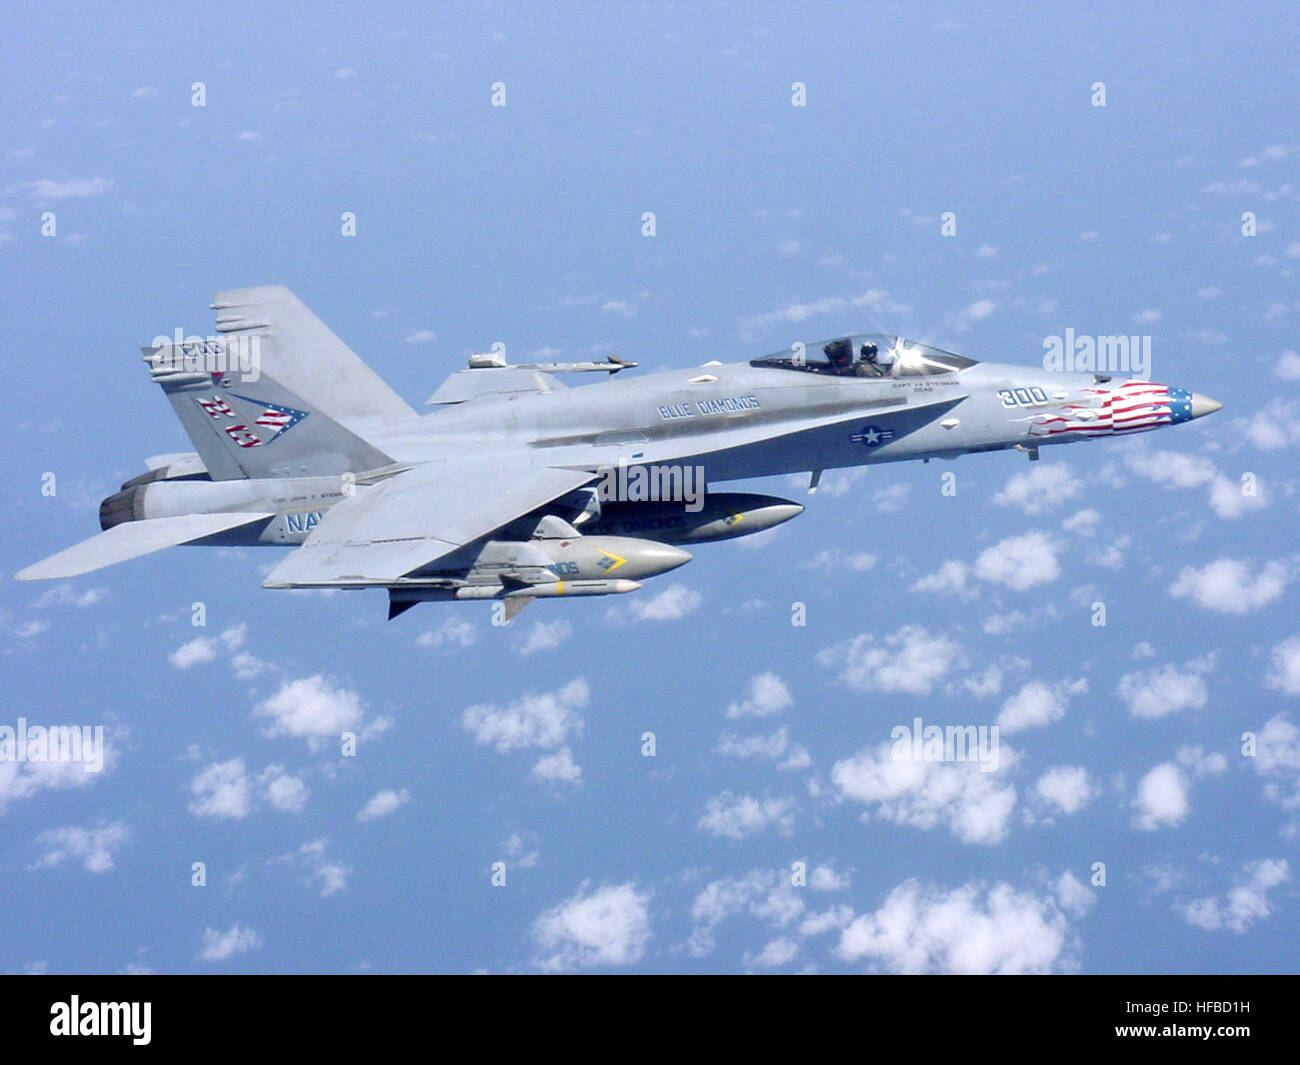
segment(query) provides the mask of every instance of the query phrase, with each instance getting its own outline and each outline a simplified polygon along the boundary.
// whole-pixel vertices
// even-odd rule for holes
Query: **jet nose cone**
[[[1214,413],[1222,408],[1222,404],[1218,401],[1198,393],[1193,393],[1191,397],[1191,415],[1193,419]]]

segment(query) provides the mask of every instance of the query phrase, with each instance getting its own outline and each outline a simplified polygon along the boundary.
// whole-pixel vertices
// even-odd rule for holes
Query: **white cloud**
[[[1082,489],[1081,483],[1065,463],[1041,463],[1032,464],[1028,470],[1012,476],[1000,491],[993,496],[994,503],[1004,506],[1015,506],[1028,515],[1037,515],[1061,505],[1078,494]]]
[[[1197,487],[1212,480],[1217,471],[1213,463],[1204,457],[1169,451],[1132,451],[1126,457],[1126,462],[1134,472],[1154,482],[1177,488]]]
[[[743,737],[732,733],[723,733],[714,752],[724,755],[746,759],[774,761],[785,753],[789,745],[788,730],[784,726],[768,735],[755,735]]]
[[[417,646],[440,648],[445,646],[467,648],[476,642],[478,634],[477,628],[470,622],[459,617],[449,616],[435,629],[422,632],[416,639]]]
[[[830,774],[839,798],[876,806],[877,817],[898,824],[929,830],[942,825],[963,843],[998,844],[1006,835],[1017,798],[1015,788],[1003,779],[1016,756],[1004,743],[999,745],[999,769],[985,773],[977,761],[923,761],[911,759],[897,760],[892,756],[891,743],[887,741],[874,748],[865,748],[852,757],[834,763]]]
[[[1287,157],[1288,151],[1285,145],[1278,144],[1270,146],[1263,151],[1260,156],[1251,156],[1243,158],[1238,165],[1244,168],[1252,168],[1260,165],[1263,160],[1276,161]]]
[[[774,825],[784,834],[788,834],[793,825],[796,802],[790,798],[758,798],[747,794],[738,796],[725,792],[708,800],[705,813],[697,826],[713,835],[738,840],[756,834]]]
[[[892,512],[902,509],[911,490],[911,485],[904,482],[898,482],[875,490],[872,496],[873,504],[878,511],[886,513]],[[858,559],[865,556],[853,556]]]
[[[969,329],[971,323],[981,321],[988,318],[996,311],[998,306],[996,302],[990,299],[984,298],[971,303],[953,317],[953,328],[957,331],[964,331]]]
[[[990,664],[979,673],[965,678],[962,683],[966,690],[977,698],[985,698],[996,694],[1001,690],[1003,677],[1003,668],[996,664]]]
[[[912,586],[913,591],[964,596],[968,590],[968,581],[970,570],[966,563],[959,560],[950,559],[944,561],[935,572],[919,578]]]
[[[1182,823],[1190,813],[1189,784],[1186,776],[1174,762],[1158,764],[1140,780],[1133,803],[1137,811],[1135,826],[1143,830],[1151,831],[1163,827],[1174,827]]]
[[[1010,537],[982,552],[976,562],[974,571],[977,576],[986,581],[1002,584],[1017,591],[1023,591],[1040,584],[1053,581],[1061,574],[1057,558],[1058,547],[1050,536],[1040,531],[1031,531],[1020,536]]]
[[[171,654],[170,659],[173,666],[180,670],[188,669],[195,665],[214,660],[216,656],[215,643],[213,639],[205,637],[199,637],[184,644]]]
[[[1275,398],[1254,413],[1245,421],[1244,434],[1256,448],[1267,451],[1291,448],[1300,440],[1300,419],[1296,413],[1296,402]]]
[[[1021,891],[1004,882],[988,886],[972,882],[949,891],[911,879],[893,889],[876,912],[858,916],[842,933],[835,952],[845,961],[867,961],[895,973],[997,974],[1040,974],[1077,969],[1077,945],[1070,931],[1070,919],[1092,900],[1090,891],[1084,897],[1075,889],[1065,897]]]
[[[302,812],[309,797],[309,791],[302,779],[285,771],[283,766],[275,765],[264,770],[261,779],[263,794],[275,809],[286,812]]]
[[[362,823],[388,816],[412,800],[409,791],[404,788],[399,790],[389,789],[381,790],[371,797],[357,815],[357,820]]]
[[[1120,569],[1126,559],[1126,552],[1132,541],[1131,535],[1125,534],[1112,540],[1102,549],[1090,553],[1088,560],[1093,564],[1112,569]]]
[[[747,716],[764,717],[778,713],[793,705],[793,700],[784,682],[775,674],[769,671],[755,676],[751,679],[748,697],[741,701],[730,704],[725,711],[726,716],[733,719]]]
[[[113,869],[115,853],[131,838],[131,831],[123,821],[118,821],[92,828],[68,826],[41,832],[35,841],[44,848],[44,852],[35,864],[37,868],[58,865],[67,860],[79,861],[87,872],[102,873]]]
[[[1279,357],[1274,365],[1273,374],[1279,379],[1291,381],[1300,380],[1300,355],[1292,350],[1286,350]]]
[[[1271,652],[1271,668],[1265,679],[1266,685],[1287,694],[1300,696],[1300,633],[1278,643]]]
[[[178,669],[184,670],[215,659],[222,646],[229,652],[237,650],[244,643],[247,633],[247,624],[241,623],[225,630],[217,637],[198,637],[184,644],[169,656],[172,665]]]
[[[253,808],[253,783],[242,758],[234,758],[224,762],[214,763],[201,770],[193,779],[190,786],[194,799],[188,807],[195,816],[234,819],[241,819],[249,815]]]
[[[777,768],[785,770],[807,769],[813,762],[806,748],[799,744],[790,742],[787,728],[783,726],[768,735],[742,736],[730,733],[723,733],[714,752],[724,755],[746,759],[780,762]]]
[[[571,734],[581,734],[584,721],[579,711],[587,706],[590,699],[590,689],[584,678],[577,678],[556,691],[537,695],[527,693],[504,707],[482,704],[467,707],[462,716],[462,725],[480,745],[492,745],[500,752],[530,748],[553,749],[567,743]]]
[[[847,890],[851,883],[850,875],[838,871],[828,865],[817,865],[809,875],[808,885],[812,890],[826,892]]]
[[[694,957],[703,957],[715,948],[713,934],[717,926],[730,917],[745,911],[774,929],[789,928],[804,915],[805,907],[801,890],[792,885],[789,869],[755,869],[742,876],[712,881],[701,890],[692,904],[691,917],[694,924],[686,949]]]
[[[21,623],[6,623],[7,630],[13,635],[23,640],[30,640],[50,629],[50,622],[42,620],[31,620]]]
[[[1289,810],[1300,810],[1300,729],[1290,721],[1286,714],[1277,714],[1257,732],[1254,762],[1255,773],[1266,779],[1265,797]],[[1286,833],[1294,835],[1294,827]]]
[[[565,746],[554,752],[542,756],[533,767],[532,774],[534,778],[543,781],[562,783],[575,783],[581,778],[581,768],[574,762],[572,753],[569,747]]]
[[[235,673],[236,678],[242,680],[248,680],[276,667],[258,659],[249,652],[239,652],[230,660],[230,664]]]
[[[540,651],[556,649],[572,635],[573,627],[568,620],[558,619],[550,622],[535,622],[524,637],[519,649],[521,655],[528,655]]]
[[[1202,568],[1184,567],[1169,592],[1172,596],[1190,598],[1203,608],[1219,612],[1242,615],[1262,608],[1280,597],[1293,576],[1293,565],[1279,559],[1267,562],[1255,573],[1250,563],[1221,557]]]
[[[848,926],[854,918],[853,910],[848,905],[837,905],[826,910],[810,915],[801,922],[798,929],[801,934],[808,937],[822,935],[832,931],[838,931]]]
[[[9,756],[0,760],[0,814],[4,813],[10,803],[29,798],[43,790],[57,790],[90,786],[102,778],[117,762],[116,748],[106,728],[103,747],[103,769],[99,771],[87,771],[88,761],[17,761],[10,750]]]
[[[1127,465],[1137,474],[1147,479],[1170,488],[1192,488],[1205,486],[1209,488],[1208,503],[1218,516],[1230,520],[1268,506],[1268,497],[1262,485],[1255,481],[1255,495],[1244,495],[1242,483],[1228,478],[1209,460],[1203,457],[1168,451],[1134,451],[1126,456]]]
[[[318,674],[310,677],[284,682],[276,693],[255,707],[254,716],[270,719],[263,731],[266,736],[286,736],[305,739],[311,751],[319,750],[328,739],[338,739],[346,730],[364,736],[388,724],[386,719],[377,719],[367,725],[363,715],[361,699],[357,692],[333,684]]]
[[[327,857],[328,841],[322,838],[305,843],[296,851],[282,856],[274,861],[299,867],[307,873],[303,882],[314,889],[321,898],[329,897],[346,889],[348,878],[353,870],[344,863]]]
[[[867,691],[902,692],[927,696],[935,684],[953,670],[966,666],[966,656],[960,645],[942,633],[932,635],[922,626],[904,625],[894,633],[882,638],[878,634],[866,633],[819,651],[816,658],[824,666],[841,668],[840,679],[856,690]]]
[[[865,572],[873,568],[877,560],[877,556],[870,553],[855,553],[836,548],[822,550],[815,557],[800,564],[800,569],[815,569],[828,573]]]
[[[1127,703],[1131,714],[1136,717],[1154,719],[1186,709],[1201,709],[1208,700],[1208,689],[1201,675],[1203,664],[1189,663],[1182,672],[1172,664],[1145,671],[1135,671],[1124,674],[1119,681],[1117,692]]]
[[[1210,931],[1231,931],[1242,935],[1254,924],[1269,917],[1273,911],[1267,896],[1268,891],[1290,880],[1289,864],[1285,859],[1262,859],[1244,864],[1225,900],[1209,897],[1195,899],[1179,908],[1190,925]]]
[[[43,608],[52,605],[72,605],[82,608],[97,604],[107,596],[107,591],[104,587],[90,588],[79,592],[70,584],[59,584],[50,588],[39,596],[32,606],[36,608]]]
[[[1059,616],[1056,607],[1050,603],[1027,613],[1018,609],[1004,613],[990,615],[981,621],[981,628],[986,634],[997,636],[1005,635],[1026,627],[1039,624],[1042,618],[1054,619]]]
[[[86,197],[105,194],[113,187],[112,181],[99,177],[92,178],[75,178],[60,182],[45,177],[25,184],[35,200],[57,200]]]
[[[1101,515],[1091,507],[1085,507],[1076,514],[1072,514],[1061,523],[1061,528],[1068,532],[1075,532],[1082,536],[1091,536],[1097,532],[1097,525],[1101,525]]]
[[[516,832],[510,835],[502,844],[502,850],[514,866],[522,868],[531,868],[536,866],[541,854],[535,847],[536,836],[532,833],[523,834]]]
[[[433,330],[423,329],[409,333],[403,340],[404,344],[425,344],[434,342],[437,338],[437,334]]]
[[[758,954],[752,955],[747,953],[745,957],[745,964],[750,967],[758,969],[767,969],[776,968],[787,964],[795,958],[800,950],[800,946],[798,942],[788,937],[779,937],[768,942]]]
[[[1190,771],[1196,778],[1223,773],[1227,768],[1227,761],[1225,756],[1217,752],[1208,752],[1200,745],[1185,745],[1179,748],[1176,757],[1178,763]]]
[[[642,960],[651,936],[648,908],[650,893],[638,891],[635,884],[608,885],[589,891],[585,881],[574,896],[542,914],[533,924],[532,935],[541,953],[535,959],[535,964],[545,971],[564,971],[601,966],[630,965]]]
[[[790,303],[774,311],[761,314],[745,319],[743,324],[750,329],[760,329],[774,325],[799,323],[813,317],[861,308],[877,311],[887,311],[891,313],[905,313],[909,308],[896,303],[884,289],[871,289],[855,297],[832,297],[805,303]]]
[[[261,938],[254,930],[237,922],[224,932],[208,927],[203,934],[203,947],[199,955],[200,959],[206,961],[223,961],[261,946]]]
[[[1070,698],[1087,691],[1087,681],[1082,679],[1072,682],[1063,682],[1053,687],[1036,680],[1025,683],[1016,694],[1006,700],[995,722],[1004,734],[1012,734],[1030,728],[1045,726],[1061,719],[1064,715]]]
[[[1055,897],[1057,902],[1066,913],[1078,917],[1086,913],[1096,898],[1092,890],[1076,878],[1068,869],[1055,882]]]
[[[298,813],[305,808],[310,792],[301,778],[287,772],[283,765],[270,765],[257,774],[250,772],[243,758],[236,758],[210,764],[198,772],[191,781],[190,790],[193,797],[188,809],[196,816],[240,820],[250,815],[256,808],[256,800],[259,795],[278,811]]]
[[[1100,788],[1093,783],[1086,769],[1082,767],[1059,766],[1048,769],[1035,783],[1035,793],[1039,799],[1067,815],[1076,813],[1100,795]]]
[[[677,620],[698,609],[702,602],[701,594],[689,586],[678,583],[670,586],[654,597],[647,599],[634,599],[625,606],[627,610],[635,620],[660,621]]]

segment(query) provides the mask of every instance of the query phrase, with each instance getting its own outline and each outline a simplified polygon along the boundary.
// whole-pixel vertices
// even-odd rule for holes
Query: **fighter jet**
[[[1144,380],[1113,381],[1108,375],[984,363],[899,336],[851,334],[743,362],[624,376],[636,363],[622,361],[508,364],[500,351],[474,355],[433,393],[423,416],[411,408],[286,288],[260,287],[217,294],[215,337],[159,339],[141,351],[196,451],[158,456],[100,505],[100,534],[17,573],[21,580],[68,578],[173,545],[297,545],[263,581],[266,588],[383,589],[393,618],[421,601],[499,600],[507,620],[536,598],[622,594],[692,559],[685,546],[729,539],[772,528],[802,513],[801,504],[777,497],[714,490],[720,482],[805,473],[814,492],[824,470],[1015,449],[1036,460],[1043,446],[1144,432],[1206,416],[1222,405],[1197,393]],[[604,373],[606,378],[577,388],[565,382]]]

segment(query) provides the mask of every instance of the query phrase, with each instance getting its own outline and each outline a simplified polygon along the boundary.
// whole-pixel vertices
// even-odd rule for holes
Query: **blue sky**
[[[0,117],[0,264],[10,445],[3,452],[6,575],[97,531],[96,505],[154,454],[190,448],[137,356],[158,333],[211,331],[210,294],[229,287],[286,284],[413,405],[477,349],[577,359],[614,351],[649,370],[747,358],[843,331],[899,332],[976,358],[1039,366],[1046,336],[1150,335],[1153,378],[1222,400],[1216,416],[1156,433],[1048,450],[1036,467],[1008,453],[830,476],[803,516],[769,535],[697,549],[693,563],[618,601],[539,602],[502,630],[475,604],[421,606],[388,624],[380,595],[272,593],[258,584],[282,551],[177,549],[54,586],[0,583],[6,723],[103,725],[110,745],[103,772],[0,763],[0,972],[801,971],[1294,972],[1300,671],[1295,443],[1300,439],[1296,13],[1284,4],[1245,7],[1228,19],[1211,5],[817,7],[524,9],[478,5],[426,13],[384,3],[299,14],[123,3],[108,10],[21,4],[9,16]],[[890,729],[914,720],[1002,727],[1000,768],[931,763],[901,773],[887,759]],[[744,486],[804,500],[802,484],[776,479]],[[362,736],[354,758],[338,750],[343,727]],[[357,236],[340,236],[342,212],[356,212]]]

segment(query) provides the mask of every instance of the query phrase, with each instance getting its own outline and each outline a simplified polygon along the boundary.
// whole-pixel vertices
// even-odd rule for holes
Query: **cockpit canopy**
[[[757,368],[777,368],[833,376],[905,378],[951,373],[976,365],[976,361],[901,337],[882,334],[856,334],[796,348],[751,361],[750,365]]]

